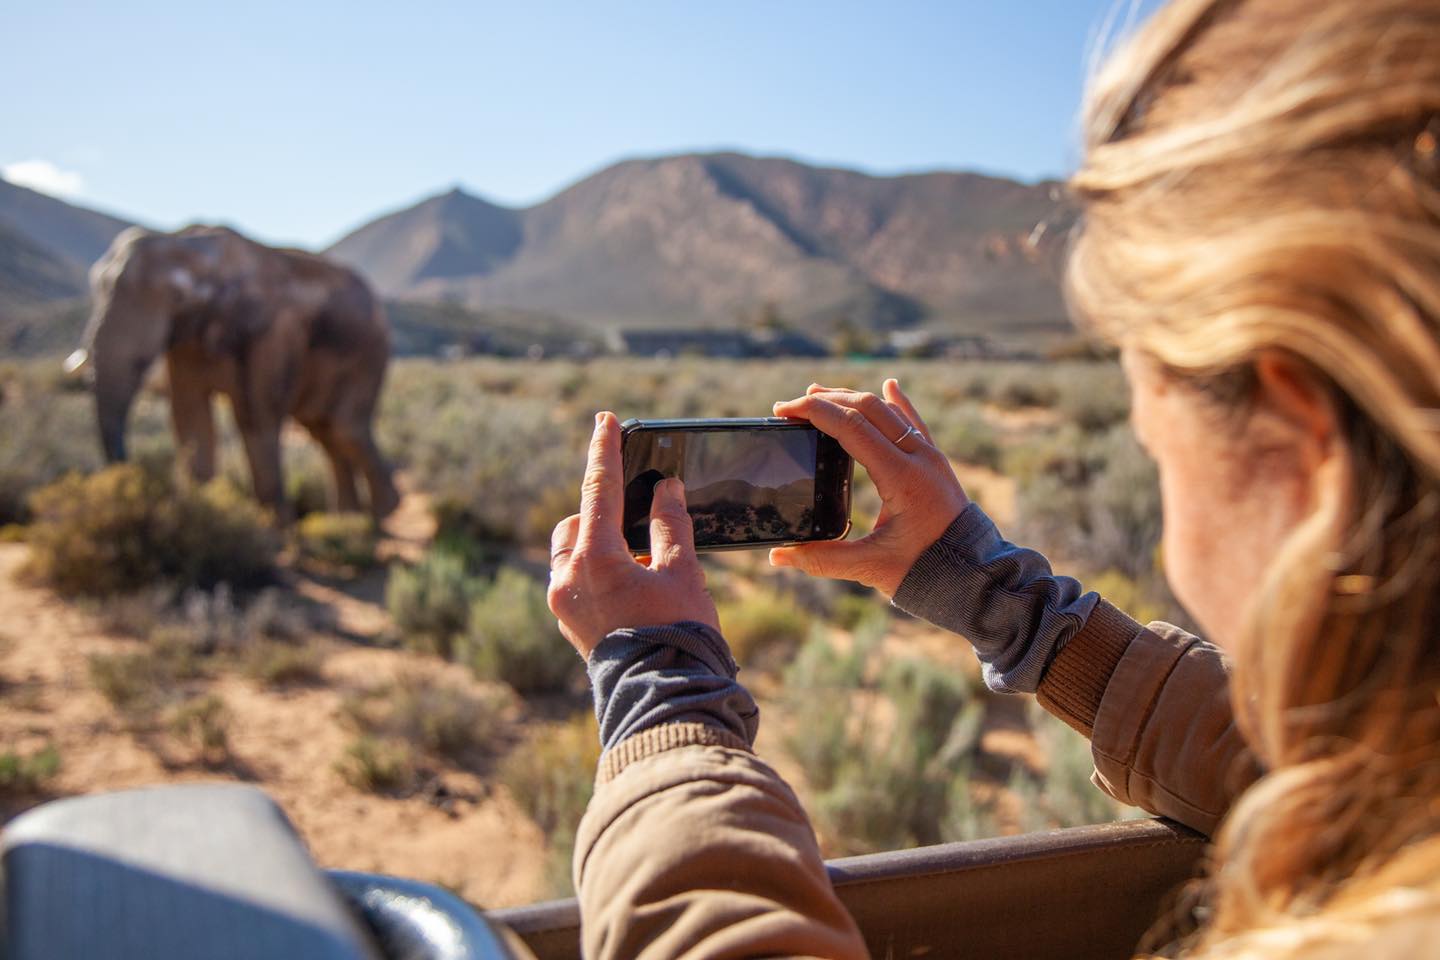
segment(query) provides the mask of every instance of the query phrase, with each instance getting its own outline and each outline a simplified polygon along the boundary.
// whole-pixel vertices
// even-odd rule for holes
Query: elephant
[[[178,453],[190,476],[203,483],[216,471],[216,438],[211,402],[216,393],[228,397],[250,467],[255,496],[283,523],[288,519],[281,465],[281,429],[288,415],[305,427],[326,453],[332,471],[331,508],[345,512],[360,509],[357,476],[365,479],[369,511],[378,523],[400,502],[391,474],[374,441],[371,428],[390,353],[389,333],[383,310],[363,279],[351,270],[307,252],[263,246],[229,228],[196,225],[171,234],[130,227],[119,235],[89,273],[94,306],[81,345],[65,362],[70,371],[91,367],[100,437],[107,462],[124,460],[127,413],[149,367],[163,351],[168,371],[172,422]]]

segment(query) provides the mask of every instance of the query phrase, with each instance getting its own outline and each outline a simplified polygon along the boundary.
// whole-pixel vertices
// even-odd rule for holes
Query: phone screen
[[[625,462],[627,540],[634,548],[648,545],[649,511],[655,483],[668,476],[684,480],[697,548],[810,540],[815,532],[816,476],[819,435],[814,429],[714,430],[639,430],[626,439]]]

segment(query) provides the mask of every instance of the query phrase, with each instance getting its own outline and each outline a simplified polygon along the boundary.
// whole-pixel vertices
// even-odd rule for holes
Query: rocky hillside
[[[0,296],[36,302],[76,295],[83,292],[87,268],[107,249],[114,236],[132,224],[122,219],[74,205],[0,179]]]
[[[361,226],[327,251],[362,270],[389,297],[460,302],[475,308],[524,308],[603,323],[727,325],[757,314],[767,304],[807,329],[823,331],[847,321],[880,329],[927,321],[939,327],[988,331],[1046,328],[1064,324],[1057,279],[1061,241],[1072,217],[1052,184],[1029,185],[973,174],[943,172],[889,178],[733,153],[630,160],[604,169],[532,208],[508,209],[455,190]]]

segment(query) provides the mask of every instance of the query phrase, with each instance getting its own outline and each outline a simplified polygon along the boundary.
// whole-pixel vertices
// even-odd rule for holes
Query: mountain
[[[512,210],[454,190],[361,226],[326,251],[361,270],[387,297],[454,302],[478,309],[511,308],[540,311],[601,324],[727,326],[769,311],[810,330],[829,331],[847,323],[884,329],[924,322],[937,327],[977,331],[1058,328],[1065,323],[1058,282],[1062,238],[1074,218],[1053,184],[1030,185],[969,173],[935,173],[888,177],[816,167],[785,159],[725,153],[630,160],[610,166],[532,207]]]
[[[86,285],[85,270],[78,264],[38,244],[18,230],[0,220],[0,307],[26,306],[74,297],[82,293]]]
[[[132,224],[122,219],[74,205],[0,179],[0,228],[6,228],[30,244],[46,251],[52,256],[79,267],[82,277],[92,263],[102,255],[117,234]],[[0,244],[6,243],[9,238],[3,238]]]
[[[84,322],[89,266],[107,249],[114,236],[131,224],[112,216],[79,207],[0,179],[0,354],[28,354],[59,351],[76,342]]]

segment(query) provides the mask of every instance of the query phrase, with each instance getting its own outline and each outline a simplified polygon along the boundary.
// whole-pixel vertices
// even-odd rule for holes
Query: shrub
[[[88,658],[88,670],[92,682],[106,700],[123,713],[139,712],[140,708],[156,704],[172,678],[159,670],[153,654],[148,653],[94,654]]]
[[[507,692],[491,690],[475,692],[414,672],[400,674],[394,682],[364,691],[347,700],[344,708],[351,719],[364,733],[402,739],[434,754],[454,759],[462,759],[469,754],[491,750],[505,728],[512,703]]]
[[[389,794],[405,792],[413,786],[417,774],[411,748],[403,742],[363,734],[348,744],[335,768],[346,782],[357,789],[370,793]]]
[[[1096,787],[1091,780],[1094,765],[1089,741],[1055,717],[1032,705],[1029,713],[1032,731],[1045,754],[1045,768],[1037,774],[1017,765],[1009,783],[1009,789],[1019,797],[1022,811],[1021,829],[1028,831],[1102,823],[1145,815],[1140,811],[1119,803]]]
[[[182,702],[173,709],[169,721],[169,727],[173,736],[193,747],[206,764],[218,764],[230,759],[228,733],[231,715],[223,699],[213,694],[206,694]]]
[[[796,711],[795,731],[786,741],[787,750],[800,765],[815,792],[815,819],[838,852],[852,853],[938,842],[958,829],[977,829],[980,819],[972,815],[966,776],[978,736],[982,706],[967,683],[923,660],[905,659],[882,663],[878,658],[879,630],[857,637],[850,651],[838,651],[822,633],[814,634],[786,675],[786,687]]]
[[[24,755],[12,750],[7,750],[0,754],[0,792],[9,795],[33,795],[39,793],[59,771],[61,764],[61,756],[54,744],[48,744],[35,753]]]
[[[872,593],[868,591],[864,594],[842,592],[833,602],[830,613],[831,620],[838,627],[844,630],[853,632],[873,624],[877,624],[888,618],[888,613],[882,602]]]
[[[809,628],[810,617],[790,598],[770,590],[761,589],[735,600],[720,604],[718,611],[722,631],[737,662],[751,665],[763,659],[775,659],[792,650],[803,641]]]
[[[1091,570],[1115,569],[1131,577],[1140,577],[1152,569],[1154,551],[1161,534],[1161,508],[1157,475],[1153,465],[1136,443],[1127,426],[1120,424],[1102,435],[1083,435],[1072,428],[1016,458],[1014,474],[1019,485],[1017,507],[1021,538],[1044,545],[1069,557],[1083,558]]]
[[[469,626],[459,657],[482,679],[504,682],[523,695],[565,692],[581,671],[582,662],[560,633],[557,622],[548,607],[544,586],[515,568],[504,566],[490,584],[481,590],[470,609]]]
[[[359,513],[340,514],[317,512],[306,515],[295,527],[295,539],[299,555],[324,567],[345,570],[362,570],[375,566],[377,537],[374,525],[370,518]]]
[[[87,477],[70,475],[34,494],[30,501],[35,518],[29,530],[32,570],[62,592],[95,595],[129,592],[164,581],[180,588],[211,588],[222,582],[241,587],[255,587],[273,576],[277,541],[258,506],[220,481],[200,488],[176,487],[164,474],[133,464],[119,464]]]
[[[452,655],[456,639],[463,634],[468,623],[471,603],[477,591],[477,581],[470,575],[464,556],[450,549],[431,548],[417,565],[392,569],[386,588],[386,605],[406,647],[437,653],[447,658]]]
[[[1002,450],[994,429],[974,406],[967,406],[940,419],[933,429],[936,444],[950,459],[995,469],[999,467],[1002,457]]]
[[[575,714],[568,722],[542,728],[533,734],[525,744],[512,751],[501,768],[500,777],[519,806],[529,814],[547,838],[548,852],[546,874],[551,894],[563,897],[572,892],[570,866],[576,829],[591,797],[600,751],[597,722],[592,710]]]
[[[244,654],[242,664],[245,674],[257,682],[267,687],[283,687],[315,683],[321,679],[322,656],[320,650],[314,645],[267,639],[260,639]]]

